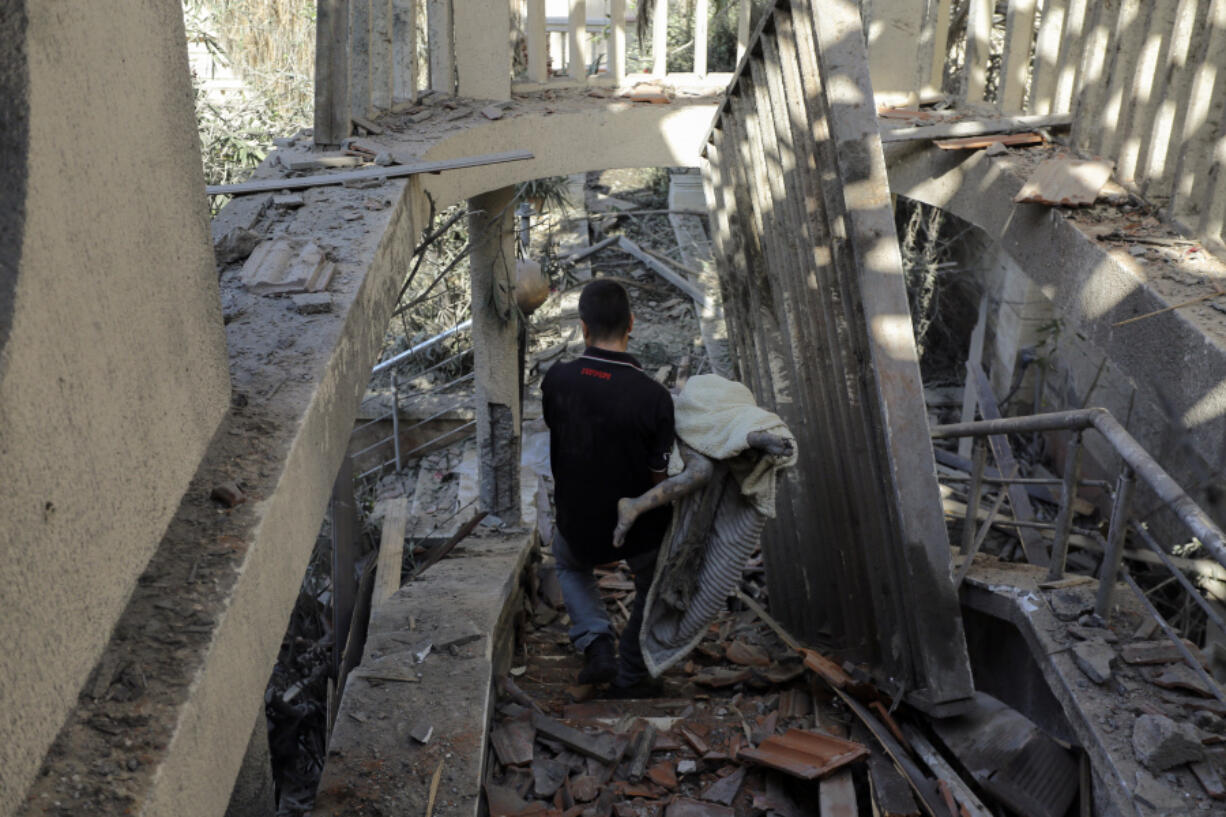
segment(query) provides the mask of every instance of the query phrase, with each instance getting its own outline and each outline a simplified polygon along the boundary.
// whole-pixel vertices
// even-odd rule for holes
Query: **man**
[[[586,350],[579,359],[554,365],[542,381],[544,419],[550,428],[551,464],[555,484],[556,532],[552,546],[564,599],[572,624],[570,636],[575,647],[585,654],[585,666],[578,679],[582,684],[612,683],[610,694],[627,697],[652,691],[639,644],[645,601],[655,567],[656,553],[672,516],[668,505],[645,513],[632,525],[621,548],[613,545],[618,499],[638,496],[664,480],[674,435],[673,402],[667,389],[647,375],[627,349],[634,321],[626,291],[616,282],[598,279],[586,285],[580,296],[579,311]],[[615,655],[613,630],[593,574],[593,567],[625,558],[634,574],[636,595],[631,615],[620,640],[620,657]]]

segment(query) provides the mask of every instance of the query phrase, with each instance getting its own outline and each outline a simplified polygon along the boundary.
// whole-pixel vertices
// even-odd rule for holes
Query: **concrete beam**
[[[178,4],[95,4],[74,8],[16,0],[0,10],[0,261],[0,605],[1,685],[0,816],[15,813],[42,757],[67,719],[230,401],[225,346],[181,14]],[[99,82],[99,77],[123,77],[123,82]]]
[[[1217,487],[1226,441],[1226,336],[1220,328],[1220,314],[1208,303],[1186,307],[1120,326],[1113,325],[1210,292],[1208,280],[1226,275],[1226,265],[1202,251],[1190,257],[1175,251],[1170,264],[1156,254],[1148,258],[1133,256],[1122,243],[1101,241],[1088,233],[1074,211],[1012,202],[1027,173],[1007,157],[959,156],[918,146],[896,147],[888,153],[891,189],[898,194],[942,208],[985,231],[1051,304],[1053,319],[1061,326],[1055,353],[1061,367],[1047,389],[1068,404],[1080,405],[1095,379],[1099,382],[1089,401],[1130,419],[1129,430],[1221,525],[1226,518],[1226,506]],[[1115,458],[1090,435],[1086,446],[1098,463],[1112,464]]]
[[[506,187],[469,199],[469,231],[472,248],[470,262],[477,425],[480,508],[510,525],[518,524],[520,512],[519,470],[522,411],[522,368],[520,352],[520,314],[515,298],[514,187]]]

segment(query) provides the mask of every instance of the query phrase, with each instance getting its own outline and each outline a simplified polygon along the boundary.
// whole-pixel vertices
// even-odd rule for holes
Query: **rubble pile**
[[[863,667],[840,663],[816,651],[799,649],[775,621],[734,599],[688,658],[664,674],[658,697],[630,700],[602,699],[603,690],[574,683],[583,659],[569,647],[568,621],[549,556],[529,578],[520,640],[509,673],[499,681],[500,694],[490,732],[484,792],[491,817],[742,817],[761,814],[800,817],[841,802],[845,814],[919,815],[924,802],[948,815],[945,799],[984,808],[971,786],[946,764],[938,770],[928,765],[917,747],[928,739],[904,718],[904,709],[873,685]],[[624,626],[633,597],[633,583],[624,565],[597,570],[598,581],[615,625]],[[757,581],[747,580],[741,598],[764,595]],[[760,570],[760,557],[754,557],[748,576]]]

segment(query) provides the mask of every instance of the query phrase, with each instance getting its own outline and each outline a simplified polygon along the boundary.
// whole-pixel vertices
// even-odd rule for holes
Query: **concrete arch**
[[[468,127],[443,136],[421,156],[431,161],[520,149],[530,149],[536,157],[531,160],[449,172],[432,176],[419,176],[413,187],[430,194],[437,206],[450,205],[479,194],[535,178],[625,167],[698,166],[704,137],[715,111],[714,100],[708,99],[697,102],[676,101],[668,105],[651,105],[601,100],[599,105],[582,105],[576,110],[548,114],[535,112]]]

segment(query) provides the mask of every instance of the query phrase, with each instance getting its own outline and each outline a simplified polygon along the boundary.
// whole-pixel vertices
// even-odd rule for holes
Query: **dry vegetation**
[[[196,104],[206,182],[212,185],[240,180],[265,157],[275,137],[288,135],[311,124],[313,99],[315,0],[183,0],[188,42],[204,44],[215,58],[231,67],[245,82],[246,90],[218,99],[207,94],[201,78],[195,76]]]

